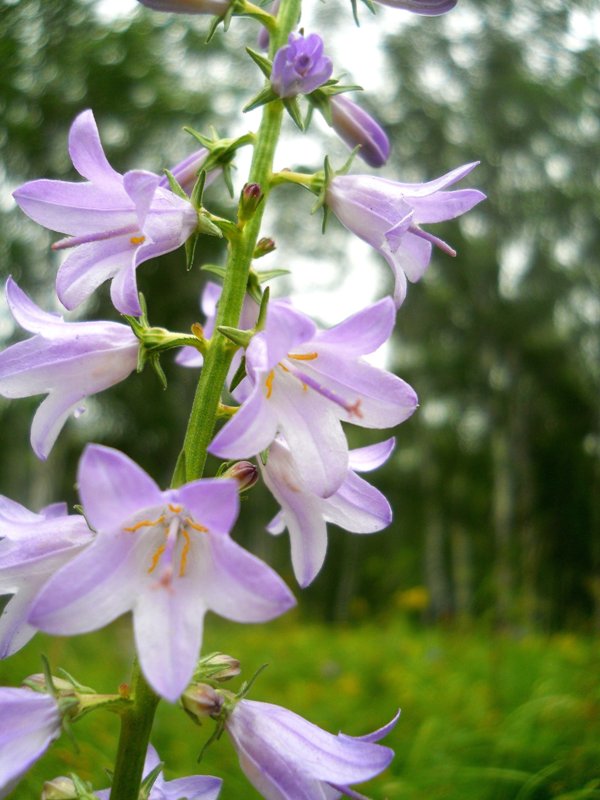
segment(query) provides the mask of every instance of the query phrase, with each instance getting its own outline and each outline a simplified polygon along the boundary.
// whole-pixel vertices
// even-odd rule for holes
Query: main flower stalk
[[[237,327],[246,291],[249,272],[260,231],[265,206],[271,183],[273,160],[279,137],[284,107],[280,101],[274,101],[264,107],[261,123],[256,139],[248,183],[259,185],[265,197],[252,216],[229,241],[226,269],[215,327],[196,391],[185,437],[182,453],[172,481],[173,487],[200,478],[204,471],[207,449],[213,434],[222,391],[233,356],[230,342],[217,330],[219,326]],[[156,709],[159,699],[149,686],[136,662],[133,669],[132,684],[133,707],[122,717],[120,737],[110,800],[137,800],[142,777],[144,762]],[[270,49],[271,55],[287,41],[300,16],[301,0],[282,0],[277,19],[277,29],[270,34]]]

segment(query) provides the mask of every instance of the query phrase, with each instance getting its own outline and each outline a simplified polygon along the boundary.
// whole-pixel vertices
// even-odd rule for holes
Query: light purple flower
[[[6,285],[7,302],[14,318],[24,328],[35,335],[29,339],[15,344],[0,353],[0,395],[9,398],[18,398],[41,394],[49,394],[35,413],[31,430],[31,443],[34,451],[40,459],[46,459],[60,431],[71,413],[80,410],[84,399],[123,380],[136,368],[139,342],[129,327],[123,324],[107,322],[66,322],[58,315],[45,312],[33,303],[10,277]]]
[[[444,14],[454,8],[459,0],[375,0],[380,4],[399,9],[410,11],[417,14],[433,16]]]
[[[214,14],[219,16],[223,15],[227,11],[230,4],[229,0],[138,0],[141,4],[154,10],[168,12],[202,14]]]
[[[316,34],[311,34],[306,37],[291,33],[288,39],[288,44],[283,46],[276,52],[273,62],[271,77],[271,85],[276,94],[282,98],[289,98],[301,94],[307,94],[313,91],[327,81],[331,76],[333,68],[331,60],[323,54],[323,42],[320,36]]]
[[[269,49],[270,41],[270,35],[268,30],[264,25],[259,31],[257,44],[259,48],[265,51]],[[273,0],[268,10],[271,15],[276,16],[279,10],[281,0]]]
[[[43,754],[49,746],[61,734],[61,716],[56,702],[52,696],[40,693],[24,688],[0,688],[0,769],[0,798],[6,797],[24,774]]]
[[[333,128],[344,142],[352,149],[360,145],[358,156],[364,160],[370,167],[381,167],[386,163],[390,154],[390,143],[386,133],[376,120],[362,108],[343,93],[330,97],[330,106]]]
[[[190,196],[197,180],[199,172],[207,158],[209,152],[207,148],[199,148],[169,170],[171,173],[188,196]],[[212,184],[221,172],[221,168],[216,168],[209,171],[206,175],[204,186],[206,188]],[[159,188],[170,189],[169,179],[164,174],[159,181]]]
[[[53,576],[38,596],[29,621],[41,630],[60,635],[71,635],[96,630],[127,611],[132,611],[136,646],[144,674],[157,693],[174,702],[192,677],[202,638],[203,617],[207,609],[238,622],[265,622],[285,612],[296,602],[284,583],[268,566],[232,541],[228,533],[239,511],[238,488],[236,480],[216,479],[200,480],[163,492],[139,466],[117,450],[90,444],[83,453],[78,472],[78,485],[86,519],[98,531],[94,543]]]
[[[220,430],[209,447],[211,453],[223,458],[247,458],[268,448],[278,432],[284,436],[297,468],[309,490],[323,497],[328,497],[338,490],[348,474],[348,446],[340,421],[346,421],[368,428],[386,428],[395,426],[409,417],[417,407],[417,398],[412,388],[398,377],[363,360],[361,356],[374,351],[390,337],[395,321],[395,308],[390,298],[385,298],[328,330],[318,331],[312,320],[283,302],[269,304],[266,329],[253,337],[246,351],[247,378],[239,385],[243,403],[229,422]]]
[[[278,438],[270,446],[266,466],[259,460],[265,483],[281,507],[280,511],[267,527],[270,533],[278,534],[289,528],[293,568],[296,578],[301,586],[305,587],[313,581],[323,565],[327,547],[327,523],[332,523],[353,533],[371,533],[381,530],[389,525],[392,519],[392,510],[387,500],[379,491],[357,475],[355,471],[372,470],[384,463],[391,453],[395,442],[393,438],[378,444],[350,451],[348,472],[340,488],[328,498],[322,498],[310,491],[296,467],[288,447],[282,439]]]
[[[375,743],[393,730],[400,713],[384,728],[362,737],[330,734],[283,707],[261,702],[241,700],[237,704],[224,724],[237,752],[241,767],[249,780],[266,800],[335,800],[343,796],[365,800],[351,789],[351,785],[369,780],[387,768],[394,755],[393,750]]]
[[[398,307],[406,296],[407,281],[416,282],[422,277],[430,261],[433,244],[454,257],[457,253],[441,239],[422,229],[421,225],[453,219],[468,211],[486,198],[482,192],[472,189],[442,191],[469,174],[479,162],[474,162],[457,168],[435,180],[421,184],[404,184],[375,176],[359,175],[342,175],[334,177],[327,188],[326,202],[344,226],[375,248],[384,256],[395,275],[394,301]]]
[[[0,495],[0,595],[13,595],[4,608],[0,617],[0,658],[6,658],[21,649],[37,631],[27,621],[28,615],[38,593],[48,578],[92,541],[93,536],[82,515],[68,515],[66,504],[54,504],[34,513],[6,497]]]
[[[116,309],[125,314],[137,315],[141,313],[138,297],[135,272],[138,265],[150,259],[176,249],[187,240],[197,225],[197,214],[192,205],[168,190],[160,176],[139,169],[120,175],[109,164],[103,151],[92,110],[86,110],[76,117],[69,134],[69,151],[74,167],[88,181],[79,183],[51,180],[38,180],[26,183],[13,193],[17,203],[28,216],[47,228],[67,234],[69,238],[57,242],[52,249],[75,248],[58,269],[56,287],[59,298],[66,308],[73,309],[86,299],[105,280],[112,279],[111,296]]]
[[[150,792],[148,800],[202,800],[217,800],[223,780],[217,778],[198,775],[176,779],[172,781],[165,781],[161,770],[155,781]],[[143,770],[144,778],[156,768],[160,762],[157,752],[152,745],[149,745]],[[94,792],[99,800],[110,800],[110,789]]]

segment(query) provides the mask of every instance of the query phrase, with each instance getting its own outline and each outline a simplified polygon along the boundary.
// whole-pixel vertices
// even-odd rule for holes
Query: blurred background
[[[361,538],[331,528],[327,564],[290,619],[259,630],[210,621],[206,648],[236,651],[251,672],[267,660],[272,665],[255,687],[255,698],[284,704],[329,729],[361,734],[384,723],[399,704],[405,713],[390,743],[398,753],[394,766],[367,790],[373,798],[600,799],[600,656],[595,638],[600,628],[600,205],[600,4],[591,0],[462,0],[452,14],[434,20],[379,7],[374,17],[361,8],[361,28],[355,28],[348,5],[331,0],[306,9],[305,29],[322,33],[339,75],[366,88],[359,101],[384,123],[394,147],[384,176],[419,183],[474,159],[482,162],[466,182],[487,192],[488,200],[461,220],[435,228],[460,253],[455,260],[437,252],[423,281],[410,289],[398,316],[394,342],[378,358],[416,388],[422,406],[398,431],[395,455],[371,478],[395,507],[395,519],[387,533]],[[234,136],[257,125],[257,116],[241,119],[238,110],[262,85],[258,71],[247,67],[244,45],[255,46],[256,23],[240,20],[205,45],[209,20],[152,13],[127,0],[0,0],[0,267],[46,308],[59,309],[52,290],[59,257],[48,249],[57,236],[38,227],[17,210],[10,194],[21,182],[41,177],[75,180],[66,147],[68,128],[78,111],[93,107],[108,157],[119,172],[135,167],[161,171],[195,149],[182,125]],[[164,393],[150,370],[88,401],[85,415],[67,424],[46,464],[38,463],[28,445],[30,421],[40,398],[1,403],[0,492],[35,510],[60,498],[78,502],[73,480],[81,448],[90,440],[121,448],[166,486],[180,447],[197,374],[177,367],[168,355],[162,361],[170,383]],[[391,289],[389,267],[332,219],[324,237],[319,217],[308,216],[313,198],[292,187],[281,190],[263,228],[279,246],[260,266],[289,268],[293,274],[273,287],[329,326]],[[199,318],[198,297],[207,277],[198,267],[223,259],[222,245],[207,237],[198,248],[197,267],[187,275],[181,251],[145,265],[137,272],[153,324],[183,331]],[[128,622],[122,621],[107,631],[70,641],[37,640],[0,667],[0,680],[13,684],[39,667],[39,647],[83,680],[109,692],[103,670],[107,647],[125,681],[129,654]],[[248,498],[234,536],[293,582],[286,539],[272,539],[263,529],[277,507],[260,486]],[[316,170],[326,150],[339,166],[348,154],[327,127],[318,120],[309,137],[288,130],[276,166]],[[82,762],[63,744],[57,752],[99,786],[112,752],[114,730],[93,718],[82,723]],[[206,735],[183,720],[183,734],[175,710],[167,708],[155,743],[177,775],[187,770]],[[231,771],[222,800],[256,796],[230,766],[220,748],[209,751],[201,771]],[[105,287],[74,318],[116,318]],[[13,796],[37,797],[40,777],[59,767],[53,752]],[[0,336],[3,346],[23,338],[3,303],[0,307]],[[218,183],[205,196],[211,211],[227,214],[232,202]],[[378,433],[348,429],[353,446],[378,441]],[[243,182],[248,158],[240,156],[237,189]]]

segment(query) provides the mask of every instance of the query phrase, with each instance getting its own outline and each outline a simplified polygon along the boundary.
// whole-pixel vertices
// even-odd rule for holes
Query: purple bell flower
[[[288,44],[282,47],[276,52],[273,62],[271,77],[271,84],[274,91],[280,98],[289,98],[301,94],[307,94],[315,90],[331,77],[333,66],[331,60],[323,54],[323,42],[320,36],[316,34],[311,34],[306,37],[292,33],[289,37]]]
[[[459,0],[375,0],[379,3],[394,8],[408,11],[422,15],[435,16],[443,14],[453,9]]]
[[[25,773],[44,753],[52,742],[61,735],[61,716],[56,701],[52,696],[39,693],[27,688],[11,688],[1,687],[0,692],[0,756],[0,798],[6,797]]]
[[[336,800],[343,796],[365,800],[351,789],[351,785],[369,780],[387,768],[394,755],[392,750],[376,743],[393,729],[399,719],[399,713],[384,728],[362,737],[330,734],[285,708],[272,704],[241,699],[224,724],[237,752],[241,767],[248,779],[266,800]]]
[[[93,535],[82,515],[68,515],[66,504],[54,504],[34,513],[6,497],[0,495],[0,595],[13,595],[5,606],[0,617],[0,658],[6,658],[19,650],[32,638],[36,631],[27,621],[30,610],[41,588],[54,572],[71,559],[93,540]]]
[[[116,309],[123,314],[141,315],[135,273],[138,265],[149,259],[175,250],[187,240],[197,226],[197,214],[193,206],[169,190],[161,176],[137,169],[121,175],[110,166],[103,151],[93,113],[88,110],[81,113],[72,124],[69,136],[69,151],[74,167],[88,181],[78,183],[53,180],[39,180],[28,182],[15,191],[13,196],[23,211],[35,221],[47,228],[67,234],[67,238],[52,245],[55,250],[75,248],[60,267],[57,275],[56,288],[59,298],[66,308],[73,309],[89,297],[96,288],[106,280],[112,279],[111,297]]]
[[[472,189],[442,191],[468,174],[480,163],[474,162],[457,168],[435,180],[420,184],[408,184],[391,181],[377,176],[361,175],[342,175],[332,178],[326,192],[326,203],[343,225],[380,252],[393,270],[395,279],[394,298],[396,306],[400,306],[406,295],[407,281],[416,282],[422,277],[430,261],[433,244],[454,257],[457,253],[445,242],[422,228],[421,225],[453,219],[468,211],[486,198],[482,192]]]
[[[390,143],[386,133],[376,120],[356,103],[351,100],[343,93],[330,97],[330,106],[333,128],[343,141],[352,149],[360,145],[358,156],[370,166],[375,167],[382,167],[387,161],[390,154]]]
[[[34,304],[10,277],[6,285],[6,297],[13,317],[24,328],[34,334],[30,339],[15,344],[0,352],[0,395],[9,398],[18,398],[47,393],[47,397],[35,413],[31,430],[31,443],[34,451],[41,460],[46,459],[70,413],[80,410],[84,399],[123,380],[136,368],[139,342],[128,325],[108,322],[66,322],[58,315],[47,313]]]
[[[272,569],[236,544],[228,535],[239,510],[238,483],[231,479],[203,479],[163,492],[141,468],[118,450],[90,444],[83,453],[78,470],[78,484],[85,516],[97,532],[94,542],[54,575],[39,594],[30,615],[29,622],[42,630],[59,635],[72,635],[99,629],[124,613],[132,611],[136,646],[143,672],[156,692],[173,703],[191,681],[201,643],[204,614],[209,610],[231,620],[241,622],[263,622],[277,617],[296,603],[288,588]]]
[[[169,12],[181,13],[223,15],[227,11],[230,4],[230,0],[137,0],[143,5],[154,10]]]
[[[368,471],[376,468],[386,461],[393,449],[395,442],[393,438],[378,444],[353,450],[349,454],[349,467],[346,477],[338,490],[328,498],[321,498],[307,488],[286,444],[282,439],[278,438],[270,446],[266,465],[259,462],[265,483],[281,507],[280,511],[266,528],[270,533],[279,534],[288,528],[290,536],[293,568],[297,580],[303,588],[312,582],[322,567],[327,549],[327,523],[332,523],[350,532],[367,534],[382,530],[392,521],[392,510],[387,500],[379,491],[357,475],[355,471]]]

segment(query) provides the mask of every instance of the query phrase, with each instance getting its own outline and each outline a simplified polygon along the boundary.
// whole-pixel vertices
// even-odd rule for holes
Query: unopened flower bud
[[[245,491],[251,488],[257,483],[259,475],[258,469],[256,465],[248,461],[239,461],[225,471],[221,476],[225,478],[234,478],[238,483],[239,492]]]
[[[390,151],[390,143],[386,133],[376,120],[357,104],[343,94],[339,94],[330,97],[330,109],[333,128],[343,141],[352,149],[360,145],[358,156],[372,167],[379,167],[384,165],[389,157]]]
[[[264,198],[262,190],[259,184],[253,183],[248,183],[243,188],[240,197],[238,209],[238,218],[240,222],[245,222],[251,218]]]
[[[184,708],[188,713],[200,719],[220,714],[219,713],[223,705],[223,698],[219,695],[215,689],[208,685],[199,683],[190,685],[186,690],[181,697],[181,701]]]
[[[26,686],[40,692],[50,693],[52,688],[47,685],[46,676],[42,673],[37,673],[27,677],[22,683]],[[74,696],[76,692],[75,687],[72,683],[64,679],[52,675],[52,684],[59,697],[67,697]]]
[[[214,14],[220,16],[226,12],[229,6],[228,0],[139,0],[139,2],[149,8],[159,11],[181,13],[208,14]]]
[[[253,258],[256,259],[260,258],[272,252],[276,249],[276,245],[273,239],[266,237],[262,237],[257,243],[253,254]]]
[[[239,660],[226,654],[217,652],[202,658],[199,662],[195,674],[195,679],[206,679],[210,678],[219,681],[225,681],[237,676],[241,673],[241,668]]]
[[[64,777],[58,777],[50,781],[44,783],[40,800],[76,800],[78,796],[74,782],[70,778]]]
[[[323,40],[316,34],[311,34],[306,37],[292,33],[289,37],[288,44],[282,47],[276,52],[273,62],[271,77],[271,84],[274,92],[281,98],[289,98],[301,94],[309,94],[327,81],[331,76],[333,69],[333,65],[330,59],[323,55]]]

